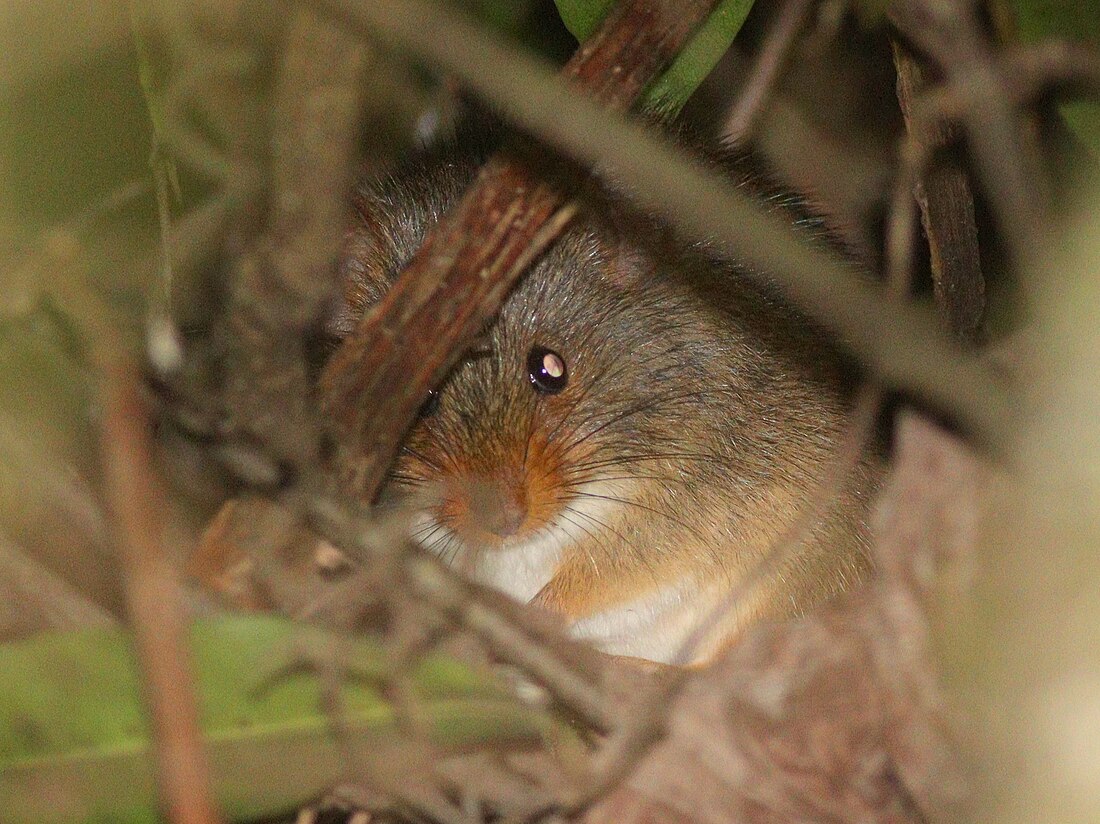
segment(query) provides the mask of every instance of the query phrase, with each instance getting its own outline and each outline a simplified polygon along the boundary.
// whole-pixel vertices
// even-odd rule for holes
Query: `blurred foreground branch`
[[[102,440],[107,488],[115,518],[126,583],[128,609],[144,676],[145,698],[152,718],[158,763],[158,777],[166,811],[173,824],[217,824],[221,819],[214,807],[210,791],[209,765],[199,726],[199,713],[186,640],[184,607],[174,568],[164,543],[166,506],[162,486],[152,467],[150,422],[141,397],[137,371],[111,353],[103,356],[103,403],[105,410]]]

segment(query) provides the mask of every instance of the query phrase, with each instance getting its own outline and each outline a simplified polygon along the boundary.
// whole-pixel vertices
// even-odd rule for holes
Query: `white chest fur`
[[[572,548],[582,543],[588,536],[584,527],[586,516],[601,522],[612,516],[618,507],[604,495],[609,489],[598,482],[589,487],[601,497],[582,498],[569,509],[574,517],[563,517],[525,540],[489,550],[479,550],[459,544],[457,536],[449,535],[447,540],[438,543],[448,547],[444,555],[450,563],[481,583],[491,586],[522,602],[529,602],[552,580],[562,560]],[[637,657],[663,663],[684,663],[678,660],[685,642],[708,612],[700,593],[698,583],[684,578],[631,601],[575,620],[569,628],[573,637],[588,641],[609,654]],[[614,493],[620,497],[625,490],[617,483]]]

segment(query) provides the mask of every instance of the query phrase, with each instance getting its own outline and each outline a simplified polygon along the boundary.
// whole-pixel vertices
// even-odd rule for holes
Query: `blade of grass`
[[[753,0],[723,0],[693,36],[669,68],[647,88],[643,103],[648,108],[671,114],[679,110],[714,67],[733,41],[753,5]],[[614,0],[555,0],[560,15],[568,30],[581,41],[590,36],[614,4]]]
[[[85,821],[152,822],[157,820],[152,744],[140,697],[136,662],[128,635],[120,630],[101,628],[71,633],[41,635],[27,641],[0,646],[0,805],[5,822],[42,824]],[[323,633],[277,618],[253,616],[207,620],[194,624],[191,635],[204,735],[211,761],[216,799],[231,818],[272,815],[309,800],[345,776],[344,752],[333,737],[332,720],[322,709],[323,679],[305,666],[271,679],[264,677],[296,641],[298,647],[327,643]],[[438,656],[425,659],[413,672],[412,681],[430,744],[452,751],[489,743],[505,746],[537,741],[546,727],[544,718],[521,705],[494,681],[456,661]],[[390,735],[398,725],[397,711],[383,695],[379,683],[390,667],[383,649],[370,641],[341,639],[342,664],[351,675],[341,686],[345,727],[365,746],[385,740],[388,752],[403,752]],[[413,740],[407,747],[423,747],[426,742]]]

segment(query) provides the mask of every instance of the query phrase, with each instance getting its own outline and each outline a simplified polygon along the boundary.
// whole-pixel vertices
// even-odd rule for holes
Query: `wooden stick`
[[[726,132],[732,140],[739,143],[746,142],[751,136],[791,55],[793,46],[802,32],[815,4],[814,0],[788,0],[776,14],[775,22],[768,30],[744,87],[735,103],[733,110],[726,120]]]
[[[116,519],[119,544],[126,576],[126,595],[151,718],[159,770],[160,793],[169,819],[174,824],[216,824],[221,821],[210,793],[209,767],[201,736],[181,594],[175,578],[175,572],[163,546],[165,503],[164,493],[151,467],[151,424],[139,393],[140,377],[135,366],[110,354],[102,357],[103,422],[101,440],[109,498]]]
[[[985,308],[985,283],[982,270],[972,190],[966,170],[957,159],[943,159],[918,169],[912,184],[912,194],[920,208],[922,223],[929,248],[935,301],[953,334],[964,343],[977,342]],[[926,70],[905,48],[895,41],[892,47],[897,76],[897,94],[911,141],[928,145],[906,156],[930,158],[934,151],[959,142],[962,136],[958,128],[941,122],[926,130],[913,122],[913,104],[928,82]]]

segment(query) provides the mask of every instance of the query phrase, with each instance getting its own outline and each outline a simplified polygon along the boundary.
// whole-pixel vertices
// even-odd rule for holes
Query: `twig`
[[[10,540],[6,534],[0,532],[0,641],[8,641],[45,630],[61,631],[91,627],[116,625],[116,619],[103,607],[59,577],[34,557]]]
[[[908,295],[911,286],[916,245],[916,233],[917,203],[913,195],[913,188],[919,172],[926,167],[932,147],[931,143],[903,140],[901,148],[899,167],[891,198],[891,204],[886,228],[885,249],[886,253],[885,272],[888,294],[894,299],[900,300]]]
[[[460,624],[487,642],[491,650],[503,660],[518,667],[548,689],[565,706],[576,713],[584,722],[601,733],[613,728],[614,720],[602,692],[556,657],[547,644],[528,638],[515,621],[491,609],[471,593],[469,585],[452,575],[448,575],[440,563],[421,557],[412,559],[407,566],[408,581],[413,592],[455,618]]]
[[[307,497],[302,503],[312,527],[325,537],[356,552],[368,564],[382,564],[395,575],[392,590],[416,596],[481,639],[496,657],[525,671],[579,718],[598,731],[607,731],[615,725],[605,697],[596,686],[598,678],[581,676],[577,662],[562,654],[561,646],[568,643],[562,634],[540,628],[526,607],[512,604],[505,596],[487,592],[463,578],[461,574],[413,547],[399,563],[394,563],[393,550],[377,541],[377,525],[347,507],[328,499]],[[383,535],[391,540],[394,536],[388,532]]]
[[[725,616],[746,599],[753,589],[790,560],[837,495],[845,480],[855,470],[871,439],[874,427],[882,407],[883,395],[881,388],[871,381],[862,385],[852,406],[851,420],[836,456],[829,464],[813,495],[796,518],[775,542],[768,554],[708,616],[683,643],[675,658],[676,664],[685,665],[693,659],[714,627],[720,626]],[[910,292],[914,247],[912,211],[909,205],[914,201],[905,188],[906,197],[895,197],[894,206],[902,218],[892,215],[888,225],[886,270],[887,292],[893,300],[904,300]],[[900,177],[907,182],[912,181],[911,172]],[[913,166],[906,164],[906,169],[919,168],[914,160]]]
[[[835,456],[829,461],[813,495],[804,503],[798,515],[775,541],[767,554],[711,611],[687,637],[674,657],[673,663],[682,666],[689,665],[704,648],[709,636],[739,604],[744,603],[754,590],[790,562],[837,497],[845,482],[858,465],[871,439],[881,406],[882,391],[872,383],[865,383],[861,387],[853,404],[850,421]]]
[[[143,197],[151,191],[151,183],[142,177],[122,184],[99,200],[90,204],[62,223],[57,229],[68,231],[78,234],[90,231],[96,222],[114,215]]]
[[[1096,47],[1085,44],[1060,41],[1045,41],[1006,55],[1005,76],[1010,78],[1009,89],[1016,94],[1015,102],[1019,104],[1030,102],[1048,89],[1070,96],[1080,95],[1100,99],[1100,54]]]
[[[955,417],[988,446],[1001,446],[1012,419],[1006,393],[987,366],[945,339],[933,314],[920,306],[893,304],[872,286],[820,251],[808,248],[779,217],[764,215],[749,196],[731,189],[719,173],[696,163],[653,136],[651,130],[606,111],[556,81],[547,65],[489,38],[473,26],[438,9],[438,23],[429,30],[413,32],[416,22],[377,11],[389,4],[362,5],[347,21],[365,36],[386,36],[409,52],[451,73],[545,140],[594,167],[612,169],[624,185],[623,192],[683,231],[685,236],[706,241],[747,262],[747,273],[767,273],[795,304],[830,329],[885,383],[905,389]],[[406,6],[420,8],[422,3],[410,0]],[[513,68],[508,72],[498,71],[503,63]]]
[[[960,113],[978,174],[1017,263],[1025,261],[1040,245],[1048,218],[1049,198],[1048,187],[1040,171],[1038,148],[1024,130],[1006,88],[1009,84],[1000,69],[979,24],[975,0],[958,0],[954,2],[930,2],[926,0],[906,0],[890,5],[891,20],[903,35],[938,63],[948,84],[964,103]]]
[[[910,139],[902,153],[901,175],[913,186],[929,245],[935,297],[953,332],[964,341],[973,342],[983,317],[985,298],[972,194],[964,169],[955,162],[928,169],[935,151],[958,141],[962,136],[952,122],[968,120],[973,95],[965,93],[970,87],[947,83],[926,90],[925,73],[904,47],[895,41],[893,47],[898,76],[898,93]],[[997,73],[1004,81],[999,91],[1013,108],[1030,105],[1043,93],[1054,91],[1064,95],[1082,94],[1100,97],[1100,54],[1088,45],[1059,42],[1046,42],[996,55]],[[895,195],[892,220],[902,220],[900,192]]]
[[[793,44],[805,26],[807,19],[817,0],[787,0],[776,14],[776,19],[768,31],[746,82],[726,122],[726,131],[733,142],[744,142],[749,139],[772,91],[789,57]]]
[[[1005,91],[1015,107],[1033,105],[1043,94],[1052,93],[1059,98],[1089,97],[1095,99],[1100,98],[1100,51],[1088,44],[1059,41],[1045,41],[1012,49],[999,56],[1000,72],[1006,79]],[[950,84],[942,84],[925,91],[914,102],[912,114],[914,121],[926,129],[935,129],[939,120],[960,120],[969,102]]]
[[[952,126],[942,123],[922,129],[913,120],[913,102],[927,82],[926,73],[915,59],[896,41],[892,44],[897,77],[897,92],[910,140],[919,145],[920,149],[903,151],[901,174],[920,208],[921,218],[929,248],[935,300],[952,331],[962,342],[973,343],[977,339],[985,308],[985,286],[978,243],[973,197],[965,169],[954,159],[945,159],[935,164],[928,164],[935,150],[957,142],[960,136]],[[902,204],[895,201],[895,216],[902,213]],[[923,161],[917,170],[911,166],[919,157]]]
[[[461,201],[428,233],[414,259],[380,303],[348,337],[326,367],[321,380],[326,411],[339,431],[341,471],[352,491],[372,500],[384,479],[399,442],[429,389],[436,385],[493,316],[528,264],[557,236],[573,214],[563,190],[539,177],[530,159],[499,153],[486,165]],[[712,0],[682,0],[660,3],[649,0],[629,0],[618,5],[563,69],[563,78],[606,107],[621,111],[630,105],[673,57],[714,4]],[[355,30],[397,41],[401,46],[415,41],[422,51],[429,42],[452,48],[472,27],[435,4],[386,0],[363,5],[340,0],[314,0],[315,5]]]
[[[221,820],[210,796],[209,767],[200,732],[181,596],[170,561],[163,546],[165,501],[159,482],[151,470],[151,449],[149,423],[138,388],[140,384],[138,371],[115,354],[100,354],[104,413],[101,442],[108,493],[117,522],[119,543],[126,575],[126,593],[149,706],[158,761],[161,793],[170,820],[178,824],[215,824]]]

